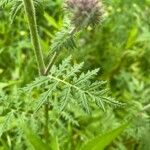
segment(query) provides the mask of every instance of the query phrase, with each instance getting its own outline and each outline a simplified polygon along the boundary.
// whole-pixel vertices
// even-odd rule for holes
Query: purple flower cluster
[[[72,14],[71,17],[72,24],[73,24],[77,27],[85,27],[91,25],[89,26],[94,26],[98,24],[98,23],[102,21],[103,17],[104,11],[103,7],[102,2],[101,0],[66,0],[66,7],[71,13]]]

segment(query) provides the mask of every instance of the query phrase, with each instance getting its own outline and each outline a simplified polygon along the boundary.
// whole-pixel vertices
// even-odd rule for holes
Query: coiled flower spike
[[[97,24],[103,20],[104,11],[102,1],[100,0],[66,0],[66,7],[69,12],[71,12],[70,19],[71,19],[71,23],[77,28],[83,28],[88,26],[92,26],[92,27],[97,25]]]

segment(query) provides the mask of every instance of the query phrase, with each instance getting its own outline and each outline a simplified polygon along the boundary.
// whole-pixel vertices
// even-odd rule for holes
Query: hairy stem
[[[45,65],[42,52],[41,47],[39,40],[39,36],[38,34],[36,18],[35,14],[35,10],[33,0],[22,0],[24,1],[24,5],[26,13],[28,20],[30,32],[32,44],[33,44],[34,51],[34,55],[35,54],[38,67],[39,73],[41,75],[45,75]],[[48,112],[49,112],[48,108],[48,104],[45,104],[44,110],[45,118],[45,124],[44,133],[46,142],[48,142],[49,136],[49,131],[48,126],[49,116]]]
[[[43,74],[45,70],[45,66],[42,52],[41,47],[39,40],[38,32],[37,27],[35,12],[35,10],[33,0],[22,0],[24,1],[24,5],[26,13],[28,20],[30,32],[32,42],[34,50],[34,51],[36,58],[37,63],[40,75],[44,75]]]

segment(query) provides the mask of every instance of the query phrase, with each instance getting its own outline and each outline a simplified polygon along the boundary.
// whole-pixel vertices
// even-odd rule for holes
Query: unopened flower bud
[[[73,25],[78,28],[90,26],[94,26],[96,25],[103,20],[103,16],[104,12],[103,5],[101,0],[66,0],[66,5],[67,11],[68,9],[71,13],[71,14],[70,18]]]

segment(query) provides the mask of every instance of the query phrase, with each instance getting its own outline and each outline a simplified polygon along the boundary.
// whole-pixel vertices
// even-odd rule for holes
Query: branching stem
[[[47,67],[45,67],[45,63],[43,57],[41,46],[40,44],[38,32],[36,18],[34,5],[34,1],[32,0],[23,0],[24,4],[24,6],[26,13],[28,21],[30,31],[31,41],[33,46],[34,52],[36,58],[37,66],[38,64],[39,75],[42,75],[47,76],[50,70],[53,65],[59,54],[59,52],[55,52],[52,57]],[[49,105],[47,104],[46,103],[44,108],[45,124],[44,132],[45,138],[47,143],[48,142],[49,136],[49,131],[48,127],[49,119]],[[70,34],[74,34],[76,32],[76,28],[73,28],[70,32]]]

